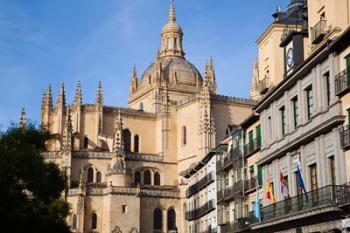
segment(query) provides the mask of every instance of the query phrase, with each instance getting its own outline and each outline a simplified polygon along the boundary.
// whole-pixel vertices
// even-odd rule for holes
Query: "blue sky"
[[[98,81],[102,81],[105,104],[115,106],[126,106],[129,88],[129,83],[132,66],[136,64],[139,78],[146,68],[155,58],[157,49],[160,45],[160,33],[162,26],[166,23],[170,0],[21,0],[0,0],[0,129],[8,126],[10,121],[18,121],[21,107],[26,107],[27,118],[39,122],[42,93],[49,83],[53,86],[54,104],[60,83],[64,80],[67,102],[72,103],[77,79],[82,81],[83,103],[94,103]],[[249,97],[249,91],[253,59],[257,54],[256,39],[273,20],[271,16],[279,3],[285,9],[289,0],[175,0],[175,6],[178,23],[182,26],[184,33],[184,47],[187,59],[203,73],[205,61],[212,55],[214,60],[219,93],[232,96]]]

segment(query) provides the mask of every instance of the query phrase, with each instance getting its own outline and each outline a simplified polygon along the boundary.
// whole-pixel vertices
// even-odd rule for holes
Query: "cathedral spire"
[[[26,128],[26,115],[25,108],[22,108],[21,112],[19,125],[21,129],[22,127],[22,129]]]
[[[49,84],[46,94],[46,98],[45,103],[46,104],[48,108],[52,108],[52,101],[53,103],[52,98],[52,91],[51,84]]]
[[[60,88],[57,100],[57,102],[56,106],[60,108],[64,108],[66,103],[65,102],[65,97],[64,84],[62,81]]]
[[[74,106],[80,106],[82,103],[82,97],[81,88],[81,84],[80,80],[78,80],[76,89],[74,102]]]
[[[209,60],[206,64],[205,67],[205,81],[206,81],[209,88],[212,93],[216,93],[217,86],[216,84],[215,71],[214,66],[213,59],[211,56]]]
[[[102,84],[101,81],[99,81],[98,86],[98,88],[96,96],[96,102],[97,110],[102,110],[103,102]]]
[[[115,124],[114,134],[113,151],[115,153],[118,155],[123,155],[125,151],[124,152],[124,148],[123,129],[123,124],[122,120],[121,113],[120,109],[119,109],[117,118]]]
[[[134,65],[132,71],[131,78],[130,89],[130,93],[135,93],[133,92],[137,91],[138,85],[138,79],[136,69],[136,65]]]
[[[182,47],[183,33],[181,28],[176,22],[175,8],[174,7],[173,1],[171,1],[167,24],[165,24],[162,30],[161,35],[161,44],[162,44],[160,52],[160,57],[171,56],[185,57],[184,56],[185,54]]]

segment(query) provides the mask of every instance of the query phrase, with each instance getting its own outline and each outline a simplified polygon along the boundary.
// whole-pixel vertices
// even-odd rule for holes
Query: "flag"
[[[267,199],[269,200],[273,203],[275,203],[275,199],[273,194],[272,185],[270,181],[268,174],[266,177],[267,177],[267,185],[266,189]]]
[[[285,198],[290,198],[290,196],[287,182],[284,176],[283,175],[282,170],[280,173],[281,192]]]
[[[254,217],[259,221],[261,221],[261,213],[260,206],[259,191],[259,186],[257,186],[256,191],[256,198],[254,206]]]
[[[308,199],[308,197],[305,187],[302,177],[300,169],[299,164],[297,164],[297,178],[298,186],[304,191],[306,198],[307,201]]]

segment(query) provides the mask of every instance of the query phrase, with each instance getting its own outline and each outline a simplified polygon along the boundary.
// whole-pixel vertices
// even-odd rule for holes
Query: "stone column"
[[[162,233],[166,233],[168,232],[167,229],[167,209],[163,209],[162,212],[163,212],[162,221]]]

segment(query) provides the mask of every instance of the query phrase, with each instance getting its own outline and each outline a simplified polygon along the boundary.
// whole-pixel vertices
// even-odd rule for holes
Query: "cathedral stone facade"
[[[46,160],[56,162],[67,176],[69,187],[64,195],[71,206],[71,214],[67,220],[74,232],[127,233],[145,233],[186,232],[187,226],[185,218],[186,206],[185,191],[187,187],[186,181],[181,178],[180,173],[199,161],[224,138],[228,124],[238,124],[250,115],[253,102],[249,99],[245,99],[218,95],[217,90],[213,60],[207,62],[203,76],[185,57],[183,46],[183,31],[177,23],[173,5],[171,5],[168,20],[161,32],[161,46],[154,61],[144,72],[140,79],[137,75],[135,67],[132,72],[128,108],[104,106],[102,85],[99,81],[95,104],[83,104],[81,85],[78,81],[74,102],[70,105],[66,104],[64,86],[62,82],[56,104],[53,105],[50,85],[44,95],[41,108],[41,123],[55,136],[48,144],[48,151],[43,153]],[[216,224],[216,217],[211,220]]]

